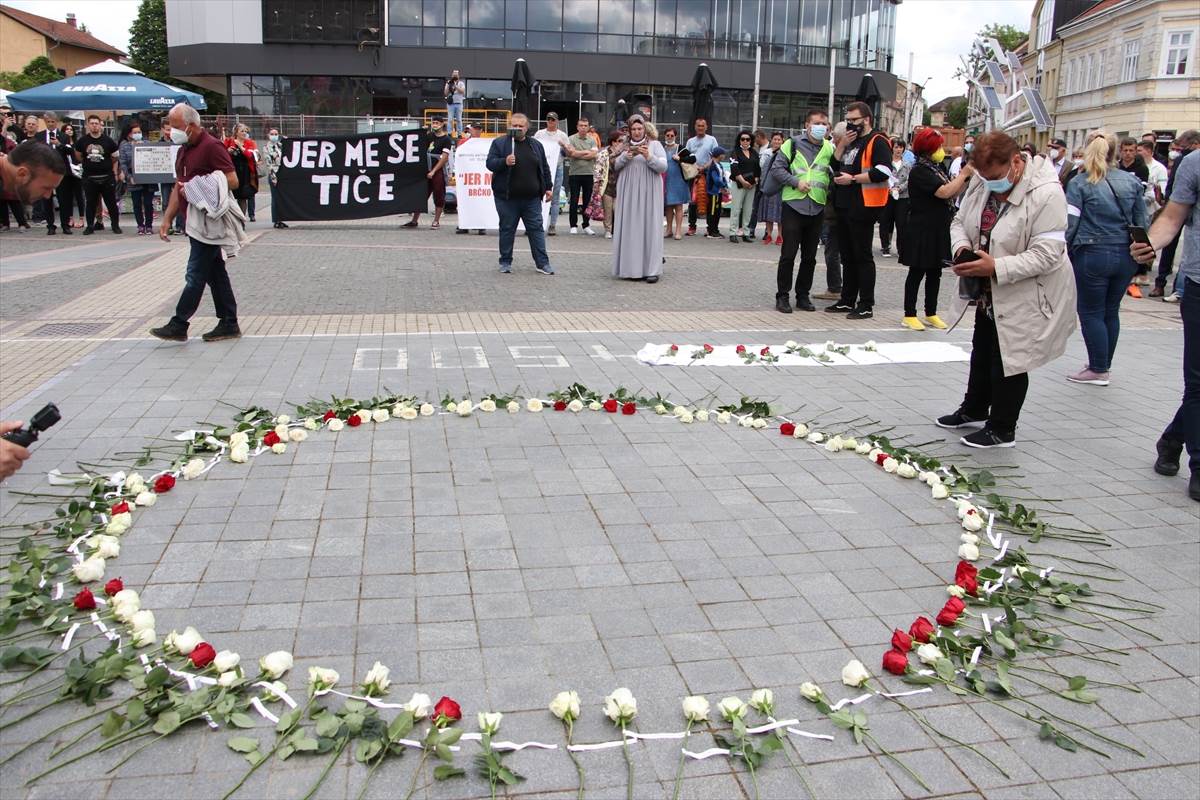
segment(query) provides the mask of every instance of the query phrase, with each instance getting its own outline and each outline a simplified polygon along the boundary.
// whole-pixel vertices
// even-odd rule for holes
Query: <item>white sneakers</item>
[[[584,232],[585,233],[590,236],[594,236],[597,234],[590,227],[588,227],[583,228]]]
[[[577,235],[578,233],[578,227],[571,227],[569,231],[570,235]]]

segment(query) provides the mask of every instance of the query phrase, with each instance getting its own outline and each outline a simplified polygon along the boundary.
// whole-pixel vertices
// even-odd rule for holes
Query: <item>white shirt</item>
[[[545,146],[553,144],[561,149],[568,146],[568,137],[566,133],[560,129],[553,131],[544,128],[539,130],[534,134],[534,138]]]
[[[949,172],[950,177],[953,178],[957,176],[961,170],[962,164],[962,156],[955,158],[950,165]]]
[[[1161,193],[1165,198],[1168,176],[1168,170],[1156,159],[1151,158],[1147,163],[1149,174],[1149,180],[1146,185],[1145,200],[1148,209],[1152,212],[1159,207],[1153,187],[1158,186]]]

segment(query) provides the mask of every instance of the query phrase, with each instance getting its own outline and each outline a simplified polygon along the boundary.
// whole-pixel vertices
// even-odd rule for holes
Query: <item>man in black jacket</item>
[[[830,313],[845,313],[849,319],[869,319],[873,317],[874,293],[876,274],[872,246],[875,227],[888,196],[888,180],[892,175],[890,139],[880,132],[873,130],[873,117],[869,106],[861,102],[849,104],[846,112],[847,134],[836,143],[832,165],[835,171],[833,197],[837,213],[836,231],[843,268],[843,286],[840,299],[824,310]]]
[[[543,147],[540,142],[528,135],[528,119],[525,114],[515,113],[510,116],[510,135],[493,139],[486,160],[487,168],[493,173],[492,192],[499,220],[499,269],[501,273],[511,273],[514,240],[518,221],[523,221],[537,272],[547,275],[554,275],[546,249],[542,215],[542,203],[550,200],[553,185]]]

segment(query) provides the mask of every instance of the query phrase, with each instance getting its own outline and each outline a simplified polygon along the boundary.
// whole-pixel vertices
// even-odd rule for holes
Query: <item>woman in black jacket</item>
[[[56,191],[58,202],[61,228],[64,234],[72,234],[74,225],[74,208],[78,208],[81,219],[85,218],[85,205],[82,181],[74,172],[82,167],[76,159],[77,154],[74,149],[75,137],[73,124],[67,123],[61,126],[57,139],[58,143],[55,148],[62,158],[66,167],[66,172]]]
[[[754,240],[748,227],[753,210],[755,191],[761,176],[761,169],[758,154],[753,147],[753,134],[748,130],[743,130],[738,134],[737,143],[730,155],[730,193],[731,197],[730,216],[730,242],[735,243],[739,241],[748,242]]]

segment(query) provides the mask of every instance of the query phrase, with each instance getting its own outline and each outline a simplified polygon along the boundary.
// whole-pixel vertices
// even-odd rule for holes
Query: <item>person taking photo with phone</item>
[[[1128,251],[1131,225],[1144,231],[1147,223],[1143,184],[1132,174],[1115,168],[1118,151],[1116,137],[1102,129],[1089,134],[1085,147],[1083,168],[1072,178],[1067,187],[1068,228],[1066,238],[1076,280],[1078,317],[1088,356],[1088,364],[1080,371],[1067,376],[1067,381],[1106,387],[1120,329],[1119,307],[1138,266]]]

